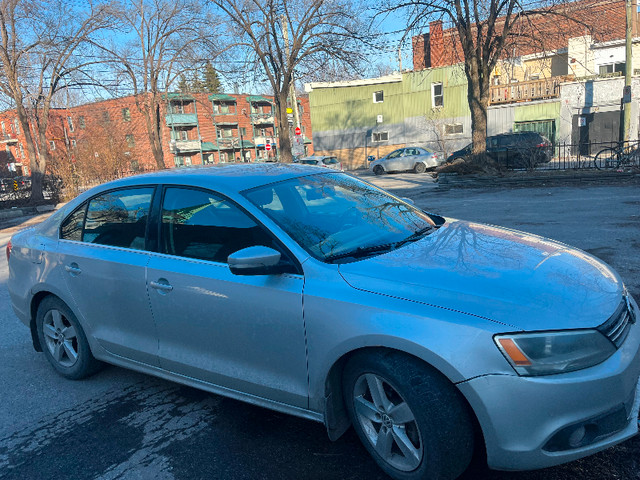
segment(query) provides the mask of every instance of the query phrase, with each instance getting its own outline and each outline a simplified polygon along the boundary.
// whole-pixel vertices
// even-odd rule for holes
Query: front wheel
[[[395,352],[378,354],[357,354],[346,365],[343,378],[343,388],[346,406],[355,430],[365,447],[376,462],[388,475],[397,480],[452,480],[462,474],[471,461],[474,445],[473,427],[468,408],[461,395],[451,383],[438,372],[414,358]]]
[[[420,163],[416,163],[414,167],[414,172],[418,174],[424,173],[426,170],[426,166],[424,163],[418,162]]]
[[[87,377],[98,371],[104,365],[94,358],[83,330],[73,313],[65,303],[57,297],[49,296],[42,301],[37,310],[36,323],[38,336],[45,355],[52,366],[61,376],[75,380]]]
[[[383,167],[379,165],[376,165],[373,169],[373,173],[376,175],[381,175],[385,173],[385,171]]]
[[[595,157],[594,162],[594,166],[598,169],[613,168],[617,167],[620,163],[621,153],[617,149],[611,148],[605,148],[598,153]]]

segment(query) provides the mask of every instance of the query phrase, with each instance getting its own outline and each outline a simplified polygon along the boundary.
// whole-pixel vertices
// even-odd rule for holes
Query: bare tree
[[[130,33],[131,38],[130,42],[114,42],[98,45],[107,55],[107,60],[113,68],[116,75],[126,84],[126,88],[135,96],[136,106],[143,115],[153,155],[158,169],[165,169],[164,152],[162,143],[161,112],[163,97],[177,78],[196,63],[204,64],[203,51],[212,52],[207,47],[211,42],[211,31],[216,27],[200,1],[196,0],[125,0],[120,3],[119,31]]]
[[[279,126],[279,148],[282,162],[292,161],[290,134],[286,110],[287,101],[294,78],[300,79],[329,63],[337,62],[355,69],[362,59],[357,40],[365,30],[360,20],[362,10],[357,2],[341,0],[210,0],[224,13],[231,24],[231,36],[237,39],[236,50],[249,51],[248,61],[255,65],[254,71],[262,71],[266,76],[266,82],[274,94],[276,115]]]
[[[62,89],[78,87],[90,81],[87,71],[97,62],[79,53],[89,42],[91,37],[109,25],[110,4],[88,2],[85,7],[71,12],[69,4],[63,0],[0,0],[0,60],[2,64],[0,75],[0,93],[11,99],[16,109],[18,119],[25,137],[32,176],[31,201],[35,203],[43,200],[42,182],[49,156],[46,137],[52,103],[57,93]]]
[[[594,20],[583,18],[574,11],[576,5],[580,8],[580,2],[569,3],[564,0],[548,0],[526,3],[520,0],[407,0],[403,1],[387,0],[384,6],[379,9],[379,15],[398,10],[405,12],[409,20],[407,31],[417,28],[431,20],[441,19],[450,24],[457,34],[449,44],[445,45],[446,54],[453,57],[459,55],[459,61],[464,63],[464,70],[467,81],[467,98],[471,114],[473,154],[482,158],[486,148],[487,108],[489,104],[491,75],[498,62],[505,59],[524,45],[534,46],[537,52],[543,51],[549,39],[567,38],[567,26],[574,27],[579,24],[582,29],[594,30]],[[544,21],[539,21],[544,17],[548,18]]]

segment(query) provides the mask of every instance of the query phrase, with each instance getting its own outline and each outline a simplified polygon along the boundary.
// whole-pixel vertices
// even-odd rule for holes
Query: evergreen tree
[[[184,75],[181,75],[180,78],[178,85],[178,90],[182,93],[186,93],[190,91],[190,87]]]
[[[201,92],[205,91],[205,86],[203,81],[201,80],[200,75],[198,71],[194,71],[192,83],[191,81],[191,91],[194,92]]]
[[[204,89],[209,93],[220,93],[221,87],[221,83],[217,72],[210,62],[207,62],[204,68]]]

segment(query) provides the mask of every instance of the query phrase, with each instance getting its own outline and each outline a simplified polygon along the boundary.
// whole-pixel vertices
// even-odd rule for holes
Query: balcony
[[[252,124],[257,125],[274,125],[274,117],[272,113],[252,113],[250,116]]]
[[[257,136],[253,138],[253,143],[258,146],[263,146],[267,143],[274,144],[276,140],[275,139],[274,137]]]
[[[198,140],[175,140],[175,147],[172,141],[171,145],[170,143],[172,153],[175,153],[198,152],[201,150],[201,142]]]
[[[5,134],[1,134],[3,135],[0,135],[0,144],[7,144],[9,145],[16,144],[18,140],[9,135]]]
[[[539,80],[513,83],[506,85],[499,85],[490,87],[490,104],[499,104],[532,101],[559,97],[560,93],[560,84],[563,78],[552,78]]]
[[[176,113],[167,113],[165,118],[166,122],[166,126],[193,126],[198,124],[197,114],[193,113],[182,114]]]

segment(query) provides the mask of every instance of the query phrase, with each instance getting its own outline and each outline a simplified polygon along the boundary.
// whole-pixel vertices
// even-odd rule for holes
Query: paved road
[[[369,459],[351,431],[336,443],[327,441],[322,425],[261,409],[111,366],[87,381],[70,382],[54,375],[42,355],[33,352],[28,332],[11,312],[6,289],[7,269],[3,250],[10,233],[22,225],[0,230],[0,342],[0,479],[72,478],[85,479],[148,478],[163,479],[370,479],[384,478]],[[640,189],[637,185],[616,187],[533,188],[504,190],[452,190],[444,192],[436,190],[428,177],[408,174],[369,178],[382,186],[414,199],[420,207],[449,216],[503,225],[556,238],[600,256],[618,270],[636,297],[640,298]],[[517,473],[471,472],[466,480],[640,479],[639,437],[581,462],[538,472]],[[38,222],[42,217],[28,220]]]

